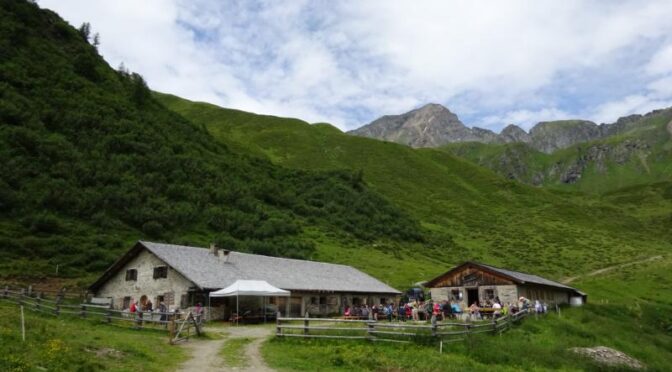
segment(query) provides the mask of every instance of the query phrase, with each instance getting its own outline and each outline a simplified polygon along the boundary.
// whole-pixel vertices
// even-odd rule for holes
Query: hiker
[[[391,322],[392,318],[392,316],[391,307],[383,304],[380,305],[380,306],[384,315],[388,320],[388,322]]]
[[[200,324],[201,322],[202,314],[203,310],[200,302],[198,302],[195,307],[194,310],[194,317],[197,323]]]
[[[432,313],[435,316],[438,321],[442,315],[441,308],[441,304],[438,302],[437,302],[433,304]]]
[[[400,302],[397,309],[398,314],[397,316],[397,320],[405,322],[406,320],[406,305],[401,302]]]

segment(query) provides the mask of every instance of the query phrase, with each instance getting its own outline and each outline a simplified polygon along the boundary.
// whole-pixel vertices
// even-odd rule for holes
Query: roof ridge
[[[293,258],[282,257],[266,255],[239,251],[233,250],[228,250],[229,252],[244,255],[254,256],[267,258],[272,259],[293,261],[304,262],[308,262],[318,264],[340,266],[350,268],[353,266],[337,263],[332,263],[313,260]],[[143,244],[147,243],[152,244],[158,244],[170,246],[178,248],[195,249],[199,249],[208,250],[209,248],[205,247],[191,246],[168,243],[163,243],[138,240]]]

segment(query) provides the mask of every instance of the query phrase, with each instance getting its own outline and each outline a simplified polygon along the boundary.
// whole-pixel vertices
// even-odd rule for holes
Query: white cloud
[[[672,98],[662,79],[672,73],[672,4],[669,0],[601,2],[575,0],[557,1],[492,0],[483,2],[461,1],[344,1],[340,2],[310,1],[277,2],[160,0],[99,2],[80,0],[41,0],[41,6],[51,8],[76,25],[88,20],[101,35],[103,56],[115,67],[122,61],[132,70],[143,74],[154,89],[230,107],[268,114],[298,117],[312,122],[327,121],[349,130],[381,115],[404,112],[427,102],[442,103],[475,124],[497,129],[511,121],[526,127],[537,121],[581,116],[613,122],[615,114],[666,103]],[[617,92],[602,92],[598,98],[579,82],[587,74],[604,74],[602,81],[621,81]],[[584,90],[568,89],[575,85]]]

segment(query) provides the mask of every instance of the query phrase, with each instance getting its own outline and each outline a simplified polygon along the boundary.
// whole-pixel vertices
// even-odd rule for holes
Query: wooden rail
[[[152,329],[159,329],[164,328],[169,332],[171,344],[189,337],[190,330],[193,326],[199,336],[202,332],[199,321],[191,313],[185,314],[170,312],[160,312],[156,311],[131,313],[127,311],[119,310],[104,306],[92,304],[72,304],[64,303],[65,296],[57,296],[52,299],[45,298],[43,292],[34,292],[30,294],[24,289],[17,290],[6,287],[0,290],[0,299],[22,305],[29,310],[53,316],[67,315],[83,319],[99,319],[106,323],[112,323],[116,321],[132,325],[135,329],[141,329],[148,325],[153,325]],[[177,338],[174,334],[177,329]]]
[[[470,335],[481,333],[501,333],[510,328],[512,324],[529,315],[529,310],[524,310],[515,314],[511,314],[489,321],[467,322],[439,322],[433,316],[429,324],[418,324],[410,321],[406,323],[369,320],[352,320],[321,318],[309,318],[308,314],[303,318],[280,317],[279,313],[276,319],[276,337],[283,337],[346,339],[365,339],[371,341],[396,342],[405,342],[438,340],[444,342],[451,342],[463,340]]]

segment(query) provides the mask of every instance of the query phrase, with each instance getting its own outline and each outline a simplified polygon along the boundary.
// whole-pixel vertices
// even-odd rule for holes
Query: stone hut
[[[550,305],[576,303],[576,299],[580,298],[582,303],[586,301],[587,296],[576,289],[535,275],[499,268],[476,262],[466,262],[427,282],[424,287],[430,288],[432,299],[440,301],[449,300],[458,302],[461,306],[466,307],[477,301],[482,305],[489,301],[497,299],[503,304],[515,304],[521,296],[533,301],[538,300]]]
[[[262,311],[272,314],[279,310],[283,316],[302,316],[307,312],[314,316],[323,316],[341,313],[346,306],[396,301],[400,295],[399,291],[350,266],[303,260],[273,257],[230,251],[213,247],[203,248],[139,241],[104,273],[89,289],[97,297],[110,298],[115,309],[127,309],[132,300],[144,301],[151,300],[155,306],[162,301],[171,309],[187,309],[199,302],[207,309],[209,292],[225,288],[239,279],[263,280],[274,286],[292,292],[290,297],[269,298]],[[227,318],[235,307],[235,298],[211,299],[212,318]],[[241,313],[246,309],[253,312],[262,312],[260,298],[241,298]]]

